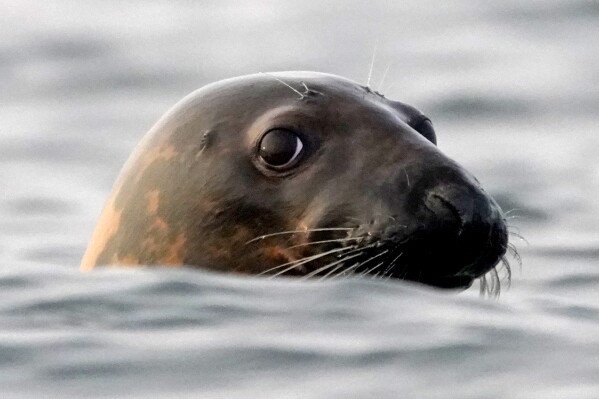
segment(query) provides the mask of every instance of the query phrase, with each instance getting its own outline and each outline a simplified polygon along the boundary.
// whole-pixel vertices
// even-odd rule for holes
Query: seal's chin
[[[467,275],[456,275],[458,276],[436,277],[429,277],[431,278],[424,277],[417,281],[417,282],[425,284],[439,288],[448,289],[454,289],[465,290],[469,288],[472,284],[475,278],[471,276]]]
[[[401,235],[387,225],[385,231],[392,231],[392,234],[363,234],[361,229],[352,230],[348,235],[349,239],[333,239],[335,231],[325,231],[326,235],[319,235],[317,242],[328,243],[326,248],[318,248],[317,252],[331,255],[318,258],[315,262],[306,264],[308,270],[300,273],[305,276],[323,278],[352,275],[411,281],[443,289],[465,290],[469,288],[475,280],[481,278],[481,284],[485,283],[485,278],[490,278],[498,283],[497,266],[501,261],[509,269],[504,256],[507,245],[507,238],[503,229],[494,229],[488,236],[488,240],[468,241],[466,236],[451,240],[446,234],[439,237],[429,234],[424,236],[416,232]],[[328,246],[335,241],[337,245]],[[499,288],[497,283],[494,288]]]
[[[352,273],[359,276],[368,276],[388,278],[390,279],[411,281],[442,289],[463,290],[470,288],[474,281],[492,270],[494,266],[482,265],[469,265],[468,267],[457,265],[452,265],[441,267],[443,263],[447,264],[447,261],[436,264],[431,264],[426,261],[419,262],[407,253],[402,252],[397,248],[393,251],[379,250],[375,251],[362,258],[361,262],[364,266],[353,269]],[[375,253],[382,254],[381,258],[386,258],[377,266],[366,267],[370,263],[367,259],[373,259],[378,255]],[[434,270],[460,270],[460,272],[449,274],[435,274]],[[479,270],[475,275],[465,270],[473,268]],[[405,255],[404,261],[399,261],[404,257],[398,254]],[[388,254],[390,252],[390,256],[383,256]]]
[[[395,264],[388,274],[391,278],[408,280],[444,289],[460,289],[464,290],[470,287],[477,278],[481,278],[493,270],[501,260],[503,253],[496,243],[489,242],[485,245],[480,247],[477,254],[474,258],[463,258],[461,253],[457,253],[447,248],[437,252],[418,245],[414,246],[403,246],[397,247],[396,251],[401,251],[402,255],[399,259],[404,261]]]

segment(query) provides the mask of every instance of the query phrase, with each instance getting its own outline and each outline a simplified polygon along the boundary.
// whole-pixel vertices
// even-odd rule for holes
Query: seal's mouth
[[[310,272],[305,276],[322,278],[352,276],[413,281],[442,289],[466,289],[470,287],[475,279],[493,269],[495,265],[484,268],[482,273],[477,275],[465,271],[454,274],[433,274],[429,270],[452,269],[465,269],[454,265],[443,267],[431,263],[431,259],[418,259],[417,255],[410,252],[406,245],[385,245],[378,242],[374,244],[347,246],[345,252],[336,256],[336,261],[323,262]]]
[[[263,273],[273,276],[296,276],[302,278],[319,280],[352,276],[413,281],[438,288],[464,290],[470,287],[476,279],[481,279],[481,293],[484,289],[489,294],[498,294],[500,286],[499,274],[496,272],[502,263],[509,279],[509,264],[505,256],[507,243],[498,238],[496,234],[490,234],[487,242],[474,250],[466,258],[462,252],[471,243],[458,241],[438,240],[432,235],[423,236],[417,232],[398,234],[398,229],[386,229],[395,232],[384,237],[380,234],[365,233],[362,228],[337,228],[314,229],[300,232],[288,232],[294,235],[309,233],[309,239],[302,244],[289,246],[286,250],[297,251],[292,260],[273,267]],[[501,229],[498,234],[504,234]]]
[[[304,273],[304,277],[322,279],[353,276],[397,280],[411,281],[442,289],[463,290],[470,288],[475,280],[481,279],[481,293],[497,295],[500,289],[500,278],[497,270],[501,267],[505,270],[509,280],[510,267],[505,255],[489,264],[489,258],[483,255],[478,262],[466,265],[452,264],[450,259],[440,260],[433,260],[421,253],[414,253],[404,246],[398,245],[391,246],[378,243],[356,248],[348,245],[343,253],[335,256],[334,260],[326,259],[311,266],[309,272]],[[458,272],[442,272],[442,270],[457,270]]]
[[[302,278],[319,280],[352,276],[413,281],[438,288],[464,290],[470,287],[476,279],[480,279],[481,293],[498,296],[500,288],[500,279],[498,271],[503,267],[509,282],[510,267],[505,255],[508,247],[515,251],[513,245],[509,244],[505,224],[493,224],[488,228],[476,230],[477,234],[467,234],[469,226],[458,233],[442,228],[410,228],[392,221],[379,224],[352,226],[335,223],[335,227],[325,227],[274,233],[258,237],[249,243],[266,239],[278,242],[274,247],[281,248],[282,241],[287,244],[279,254],[284,254],[283,259],[277,264],[260,273],[271,276],[294,276]]]

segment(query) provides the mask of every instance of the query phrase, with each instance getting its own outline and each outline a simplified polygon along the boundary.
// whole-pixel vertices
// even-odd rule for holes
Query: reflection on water
[[[599,156],[599,115],[599,54],[593,39],[599,35],[599,9],[595,1],[486,2],[482,1],[322,2],[195,2],[158,0],[150,2],[1,1],[0,48],[0,186],[0,251],[3,267],[0,272],[0,385],[8,397],[57,396],[159,396],[332,398],[337,397],[598,398],[598,294]],[[433,292],[406,284],[351,281],[325,285],[241,279],[181,271],[101,271],[83,275],[75,270],[103,203],[124,160],[140,138],[167,108],[192,90],[217,79],[261,71],[284,70],[319,70],[365,82],[376,42],[378,51],[371,82],[388,96],[418,106],[434,119],[440,147],[474,173],[510,214],[511,229],[530,243],[513,238],[525,261],[520,271],[515,267],[512,288],[497,302],[481,301],[473,290],[461,295]]]

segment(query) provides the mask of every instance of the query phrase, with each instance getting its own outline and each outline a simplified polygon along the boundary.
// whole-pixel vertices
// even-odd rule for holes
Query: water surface
[[[365,398],[599,398],[599,164],[599,91],[599,57],[594,38],[599,37],[599,7],[592,1],[485,2],[481,1],[324,2],[256,1],[243,3],[228,1],[0,1],[0,203],[0,390],[2,398],[58,397]],[[365,83],[372,54],[378,41],[372,84],[389,97],[415,105],[432,117],[441,149],[469,169],[510,214],[511,230],[524,236],[529,244],[512,237],[524,260],[521,269],[515,264],[511,288],[503,291],[499,301],[478,298],[476,288],[459,295],[403,283],[352,279],[318,284],[224,276],[187,270],[101,270],[81,275],[76,268],[116,174],[139,139],[170,106],[196,88],[219,79],[261,71],[314,70],[342,75]]]

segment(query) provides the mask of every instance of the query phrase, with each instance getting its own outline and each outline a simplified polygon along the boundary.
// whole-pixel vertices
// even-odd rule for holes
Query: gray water
[[[597,1],[399,1],[395,2],[317,1],[26,1],[0,0],[0,345],[0,398],[62,397],[343,398],[599,398],[599,134],[599,50],[599,7]],[[180,269],[103,269],[81,274],[77,267],[98,216],[119,169],[140,138],[169,107],[192,90],[219,79],[261,71],[318,70],[365,82],[375,45],[377,49],[371,84],[375,89],[390,64],[382,91],[389,97],[412,104],[429,114],[436,126],[440,148],[470,170],[511,215],[510,228],[528,241],[511,236],[524,261],[521,268],[512,260],[514,273],[510,289],[505,283],[499,301],[479,297],[476,287],[462,294],[440,291],[408,283],[355,279],[320,283],[233,277]]]

